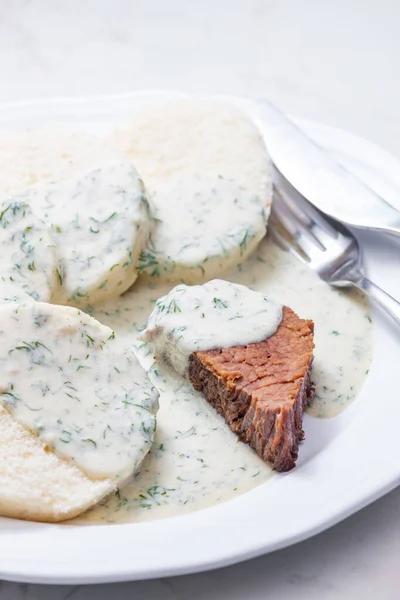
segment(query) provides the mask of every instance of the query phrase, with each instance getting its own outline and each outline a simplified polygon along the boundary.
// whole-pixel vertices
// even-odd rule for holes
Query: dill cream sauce
[[[198,393],[182,378],[171,375],[163,378],[155,440],[139,474],[133,482],[78,519],[79,522],[136,522],[177,515],[207,507],[235,497],[267,481],[273,472],[251,449],[238,441],[221,419]],[[291,306],[301,317],[314,319],[315,325],[315,358],[312,375],[318,391],[307,412],[316,417],[332,417],[348,406],[360,390],[369,368],[371,360],[372,328],[368,305],[358,294],[331,289],[312,272],[267,239],[261,243],[253,257],[235,270],[225,275],[224,279],[247,286],[278,302]],[[170,291],[171,285],[152,282],[140,283],[118,300],[96,308],[94,316],[118,333],[122,343],[132,342],[144,329],[157,300]]]
[[[143,366],[148,370],[154,358],[154,368],[172,367],[176,373],[184,376],[187,370],[190,353],[217,348],[226,348],[260,342],[275,333],[282,319],[282,306],[262,294],[255,292],[244,286],[222,280],[215,279],[200,286],[179,285],[158,300],[149,318],[146,329],[140,335],[138,341],[135,345],[138,358],[143,357]],[[149,344],[152,354],[150,365],[147,358]]]
[[[173,183],[154,192],[152,198],[156,223],[145,249],[140,255],[138,268],[140,272],[177,282],[196,283],[215,277],[243,262],[250,256],[266,233],[266,215],[265,198],[237,186],[234,181],[215,175],[202,176],[195,174],[178,177]]]

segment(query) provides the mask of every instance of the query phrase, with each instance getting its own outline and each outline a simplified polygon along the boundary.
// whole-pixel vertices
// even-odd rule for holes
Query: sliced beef
[[[314,325],[312,321],[299,318],[290,308],[284,306],[282,320],[275,334],[264,341],[241,347],[234,347],[193,353],[190,357],[189,368],[189,378],[196,390],[203,392],[208,402],[223,416],[230,427],[242,441],[246,442],[265,460],[270,462],[277,471],[287,471],[293,468],[298,455],[299,442],[305,437],[302,428],[303,412],[308,399],[315,393],[310,377],[310,373],[314,346],[313,337]]]

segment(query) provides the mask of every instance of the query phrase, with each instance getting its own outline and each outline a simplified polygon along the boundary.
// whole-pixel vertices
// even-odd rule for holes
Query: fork
[[[362,250],[357,240],[350,230],[341,223],[332,219],[310,204],[289,182],[275,167],[274,176],[274,196],[269,224],[269,230],[272,238],[282,249],[290,252],[315,271],[328,284],[339,287],[355,286],[367,294],[400,326],[400,303],[364,275]]]

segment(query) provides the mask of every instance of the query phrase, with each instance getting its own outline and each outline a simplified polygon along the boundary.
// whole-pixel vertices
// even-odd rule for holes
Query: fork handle
[[[366,277],[361,277],[359,280],[355,281],[356,286],[360,288],[364,292],[378,304],[395,322],[400,327],[400,302],[399,302]]]

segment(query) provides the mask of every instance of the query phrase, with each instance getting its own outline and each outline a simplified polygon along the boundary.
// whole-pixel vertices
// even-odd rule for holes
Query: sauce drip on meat
[[[169,365],[179,374],[184,375],[187,370],[189,357],[192,352],[237,346],[242,346],[264,340],[276,332],[282,318],[282,305],[268,298],[263,294],[255,292],[244,286],[221,280],[215,279],[203,285],[189,286],[181,284],[172,289],[169,293],[158,300],[149,318],[146,329],[139,337],[138,358],[143,357],[143,365],[146,369],[150,368],[147,343],[152,351],[155,368]]]

